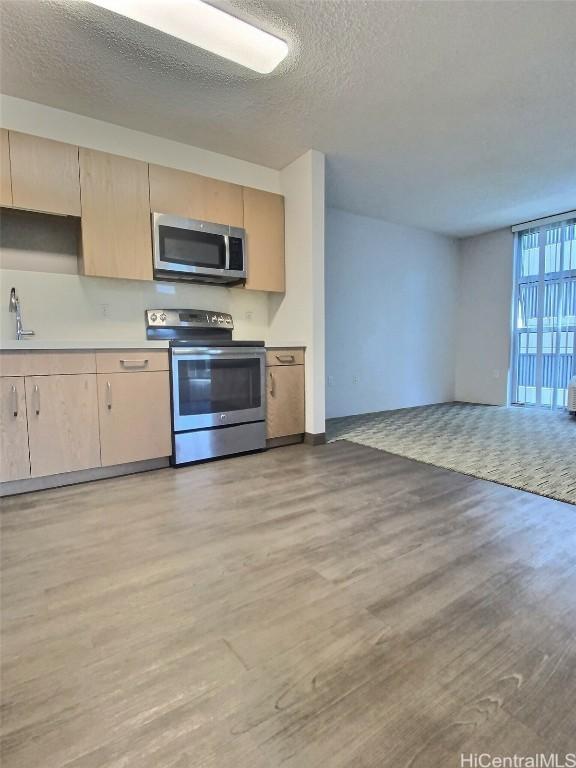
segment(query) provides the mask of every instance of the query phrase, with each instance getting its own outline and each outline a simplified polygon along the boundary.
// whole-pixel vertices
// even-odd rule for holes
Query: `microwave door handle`
[[[225,268],[228,272],[229,269],[230,261],[230,259],[229,235],[224,235],[225,245]]]

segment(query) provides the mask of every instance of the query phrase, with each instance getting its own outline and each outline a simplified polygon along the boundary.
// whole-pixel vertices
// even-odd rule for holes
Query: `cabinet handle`
[[[126,368],[147,367],[149,360],[147,359],[136,360],[134,359],[120,359],[120,364]]]
[[[36,383],[34,386],[34,392],[36,403],[35,412],[38,417],[40,414],[40,406],[41,408],[40,392],[39,387]]]
[[[271,370],[269,374],[270,378],[270,394],[273,398],[275,395],[275,382],[274,377],[272,372]]]
[[[13,385],[11,388],[12,397],[13,415],[16,418],[18,415],[18,392],[16,386]]]
[[[277,360],[281,363],[287,364],[294,363],[295,361],[295,357],[293,354],[285,355],[280,355],[276,355]]]
[[[109,410],[113,409],[112,408],[112,401],[111,382],[107,380],[106,387],[106,405]]]

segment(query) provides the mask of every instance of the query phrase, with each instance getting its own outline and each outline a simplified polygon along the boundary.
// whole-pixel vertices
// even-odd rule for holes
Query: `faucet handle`
[[[20,336],[33,336],[35,335],[35,331],[31,330],[20,330]]]

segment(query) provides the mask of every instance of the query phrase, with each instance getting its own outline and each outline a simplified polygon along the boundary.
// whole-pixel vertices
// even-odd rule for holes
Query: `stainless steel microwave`
[[[158,280],[185,280],[227,284],[240,283],[246,278],[245,231],[240,228],[178,217],[168,214],[152,213],[153,241],[154,278]]]

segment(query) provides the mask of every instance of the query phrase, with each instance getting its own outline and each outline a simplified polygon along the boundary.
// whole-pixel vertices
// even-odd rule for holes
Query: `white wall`
[[[328,208],[326,223],[326,334],[327,416],[332,417],[414,406],[452,400],[454,396],[454,376],[459,255],[456,242],[444,236]]]
[[[310,433],[323,433],[325,429],[324,331],[324,227],[325,205],[324,193],[325,159],[323,154],[311,150],[281,171],[282,190],[285,196],[286,234],[286,295],[270,296],[270,337],[288,343],[290,339],[301,339],[306,346],[306,431]]]
[[[265,295],[223,287],[99,278],[88,278],[72,274],[45,273],[26,270],[0,269],[0,342],[15,339],[14,315],[7,313],[10,287],[15,286],[20,297],[25,328],[35,330],[35,339],[53,342],[72,340],[81,342],[94,341],[124,341],[128,343],[145,341],[144,310],[150,308],[176,308],[185,307],[230,312],[234,318],[236,338],[269,340],[268,305]]]
[[[513,235],[510,229],[504,229],[460,241],[460,272],[457,323],[458,328],[455,375],[455,399],[462,401],[499,405],[507,404],[511,332],[511,316],[513,281]]]

